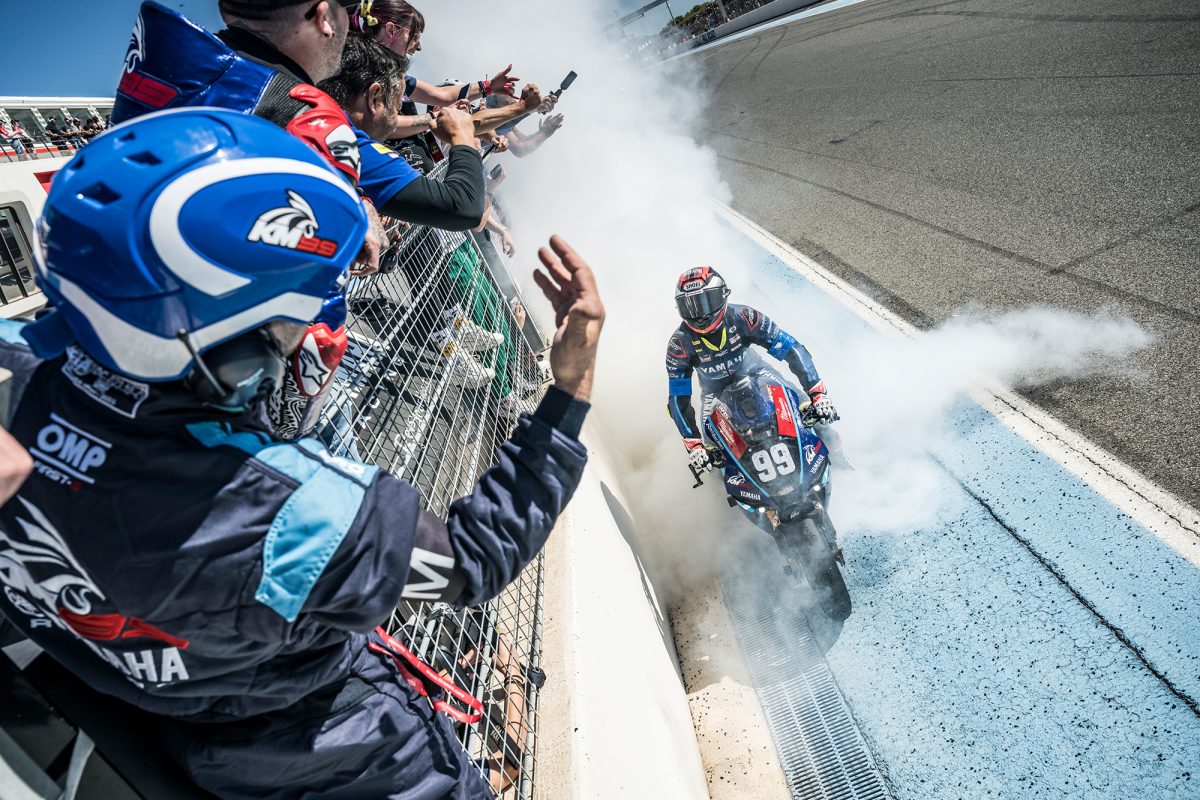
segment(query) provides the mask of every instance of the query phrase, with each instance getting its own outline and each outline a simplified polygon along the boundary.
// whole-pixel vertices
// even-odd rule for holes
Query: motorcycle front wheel
[[[818,604],[825,615],[835,622],[842,622],[851,615],[852,605],[849,593],[834,554],[826,544],[816,519],[809,517],[781,531],[777,540],[784,551],[784,555],[791,565],[793,572],[805,575],[817,598]]]

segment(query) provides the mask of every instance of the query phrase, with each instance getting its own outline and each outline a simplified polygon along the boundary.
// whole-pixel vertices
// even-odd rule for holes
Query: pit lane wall
[[[542,692],[538,739],[539,777],[534,797],[540,800],[590,800],[594,798],[671,798],[675,800],[708,799],[707,785],[667,615],[636,549],[637,535],[599,424],[592,418],[585,427],[583,440],[589,451],[589,463],[578,490],[548,544],[543,665],[548,679]]]
[[[705,42],[717,40],[725,36],[745,30],[756,25],[795,11],[819,4],[825,0],[775,0],[754,10],[739,16],[713,29],[713,37],[705,37]]]

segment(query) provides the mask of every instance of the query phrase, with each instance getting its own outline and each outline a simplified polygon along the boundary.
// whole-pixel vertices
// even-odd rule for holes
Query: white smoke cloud
[[[427,80],[483,77],[512,62],[514,73],[549,90],[571,69],[580,74],[559,105],[567,123],[545,146],[527,159],[499,156],[509,176],[502,193],[520,253],[510,265],[530,298],[530,310],[546,312],[529,277],[537,249],[554,231],[566,237],[595,268],[608,311],[599,362],[595,409],[604,437],[627,477],[625,489],[663,588],[685,588],[718,569],[726,552],[755,532],[728,508],[715,487],[693,491],[676,431],[666,413],[665,344],[677,323],[672,297],[674,279],[684,269],[707,263],[719,268],[734,289],[733,300],[754,304],[809,346],[846,419],[840,426],[861,470],[836,476],[834,519],[844,533],[860,528],[901,532],[929,522],[942,512],[922,445],[953,436],[945,422],[946,411],[979,372],[1018,387],[1123,369],[1123,359],[1150,340],[1134,322],[1106,313],[1086,316],[1044,307],[1001,314],[970,309],[915,341],[874,335],[850,322],[835,302],[799,280],[781,281],[764,273],[762,252],[719,221],[710,202],[729,198],[713,153],[693,133],[704,128],[706,76],[699,61],[685,58],[650,67],[624,58],[621,47],[600,32],[612,11],[581,0],[527,0],[518,14],[479,0],[454,2],[418,4],[429,23],[411,72]],[[536,130],[536,119],[525,122],[523,130]]]

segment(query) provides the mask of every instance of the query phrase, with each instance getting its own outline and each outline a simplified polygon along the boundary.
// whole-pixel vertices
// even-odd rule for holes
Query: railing
[[[538,356],[545,345],[535,327],[523,320],[497,284],[513,287],[500,263],[488,263],[485,252],[471,236],[422,227],[410,229],[385,255],[381,273],[353,282],[348,292],[350,343],[317,432],[333,453],[375,464],[419,488],[430,511],[445,518],[452,502],[470,492],[479,475],[495,462],[495,449],[509,436],[518,412],[532,410],[542,395],[542,372]],[[403,603],[386,628],[421,658],[484,703],[484,714],[476,724],[457,726],[461,741],[499,795],[532,798],[536,749],[537,694],[544,679],[540,666],[543,566],[540,556],[499,598],[480,607],[458,611],[442,604]]]
[[[72,156],[80,148],[74,142],[87,140],[82,137],[52,137],[39,134],[27,134],[19,137],[0,137],[0,155],[5,161],[12,162],[35,159],[43,157],[55,157]]]

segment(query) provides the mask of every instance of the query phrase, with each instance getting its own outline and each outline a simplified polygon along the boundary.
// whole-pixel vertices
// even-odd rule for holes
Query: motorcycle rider
[[[782,376],[763,362],[750,345],[758,345],[775,359],[786,363],[808,397],[823,429],[839,418],[807,349],[769,318],[752,307],[728,303],[730,291],[724,279],[709,265],[684,271],[676,283],[675,300],[682,322],[670,338],[667,347],[666,367],[669,380],[668,412],[678,428],[692,465],[698,469],[707,469],[712,463],[691,402],[693,372],[698,372],[702,396],[701,419],[705,419],[722,390],[740,377],[756,373],[776,383],[784,384]]]

